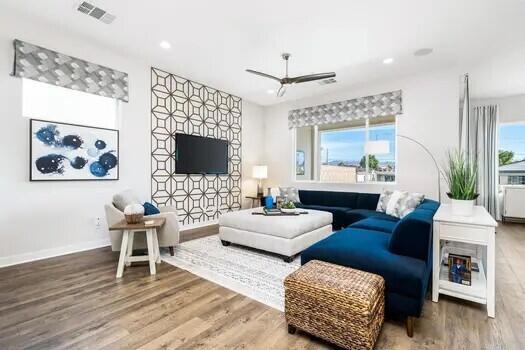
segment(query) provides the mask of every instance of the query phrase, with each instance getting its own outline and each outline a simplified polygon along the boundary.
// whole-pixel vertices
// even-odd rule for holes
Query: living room
[[[1,118],[3,123],[1,191],[7,199],[2,207],[0,243],[1,348],[111,348],[341,348],[524,349],[523,326],[524,265],[525,115],[525,46],[518,34],[523,32],[524,2],[515,1],[378,2],[361,4],[285,2],[246,3],[106,1],[0,1]],[[452,272],[457,261],[469,272],[459,279]]]

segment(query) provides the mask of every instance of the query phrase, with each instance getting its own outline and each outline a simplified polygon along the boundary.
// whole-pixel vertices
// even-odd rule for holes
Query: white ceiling
[[[525,93],[525,55],[523,35],[525,31],[525,2],[521,0],[375,0],[360,1],[328,0],[323,1],[281,0],[250,1],[244,0],[203,1],[157,0],[88,0],[92,3],[116,15],[117,19],[109,26],[73,10],[80,1],[70,0],[0,0],[0,10],[9,8],[60,26],[63,30],[82,35],[127,54],[137,56],[158,67],[229,92],[263,105],[268,105],[312,95],[321,94],[372,80],[405,75],[455,65],[476,71],[470,80],[475,80],[478,74],[480,84],[474,88],[474,95],[489,96]],[[338,84],[322,86],[315,82],[292,86],[283,99],[268,94],[266,90],[279,88],[276,82],[248,74],[243,70],[250,68],[279,76],[284,75],[284,66],[279,55],[284,51],[291,52],[290,75],[301,75],[315,72],[336,71]],[[412,52],[423,47],[433,47],[434,54],[424,57],[413,57]],[[158,47],[162,40],[170,41],[172,48],[167,51]],[[393,57],[396,61],[390,65],[381,64],[385,57]],[[513,57],[510,65],[507,56]]]

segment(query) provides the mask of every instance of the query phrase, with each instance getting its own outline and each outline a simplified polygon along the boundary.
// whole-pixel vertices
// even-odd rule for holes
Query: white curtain
[[[464,152],[468,160],[475,163],[478,169],[478,179],[477,183],[479,196],[476,203],[485,207],[494,218],[500,219],[498,200],[498,167],[499,163],[498,154],[498,105],[479,106],[472,109],[470,105],[469,78],[468,73],[462,76],[462,85],[460,93],[460,102],[459,145],[460,149]]]
[[[482,106],[474,107],[470,120],[471,136],[471,142],[470,153],[476,162],[478,169],[478,191],[479,195],[477,203],[484,206],[494,218],[500,219],[500,214],[498,208],[498,168],[499,164],[498,153],[498,127],[499,123],[498,109],[497,105]]]

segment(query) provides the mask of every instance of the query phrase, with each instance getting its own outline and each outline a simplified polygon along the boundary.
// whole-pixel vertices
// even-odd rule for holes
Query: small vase
[[[451,199],[451,206],[452,214],[456,216],[463,216],[465,217],[472,216],[474,211],[474,206],[475,200],[461,200]]]
[[[273,198],[270,194],[270,196],[266,196],[265,199],[265,208],[268,209],[272,209],[273,205]]]

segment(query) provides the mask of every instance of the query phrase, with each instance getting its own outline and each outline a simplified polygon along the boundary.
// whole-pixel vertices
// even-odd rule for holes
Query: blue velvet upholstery
[[[320,260],[377,274],[385,277],[387,292],[397,293],[418,299],[423,296],[424,279],[427,274],[427,269],[425,261],[392,253],[387,249],[391,235],[387,233],[353,228],[348,228],[337,232],[322,241],[315,244],[303,252],[301,256],[301,263],[304,264],[311,260]]]
[[[383,220],[398,221],[399,219],[382,212],[379,212],[375,210],[365,209],[352,209],[348,210],[345,216],[345,226],[347,226],[364,219],[371,218],[371,217],[383,219]]]
[[[378,203],[380,195],[381,194],[373,193],[358,193],[358,197],[357,201],[356,206],[351,208],[361,209],[376,210]]]
[[[345,218],[348,208],[340,207],[327,206],[315,205],[308,205],[301,203],[295,205],[300,208],[318,210],[330,212],[333,214],[333,221],[332,223],[333,229],[337,230],[342,228],[345,222]]]
[[[332,207],[356,208],[357,200],[360,193],[350,192],[320,191],[299,190],[299,197],[302,204],[307,205],[327,206]],[[377,200],[376,203],[377,206]]]
[[[372,217],[367,219],[361,220],[349,226],[353,228],[358,228],[388,233],[392,233],[398,222],[392,220],[388,220]]]
[[[408,256],[419,259],[424,260],[428,258],[430,252],[428,250],[430,245],[431,235],[424,234],[432,231],[433,218],[434,212],[426,209],[418,209],[403,218],[398,224],[394,230],[389,245],[389,249],[392,253]]]
[[[377,214],[372,210],[360,209],[348,210],[346,219],[355,220],[350,227],[335,233],[302,252],[301,259],[302,265],[311,260],[321,260],[381,275],[386,280],[386,313],[391,316],[420,316],[431,274],[432,264],[432,218],[440,203],[430,200],[425,200],[415,211],[400,220],[382,213]]]

